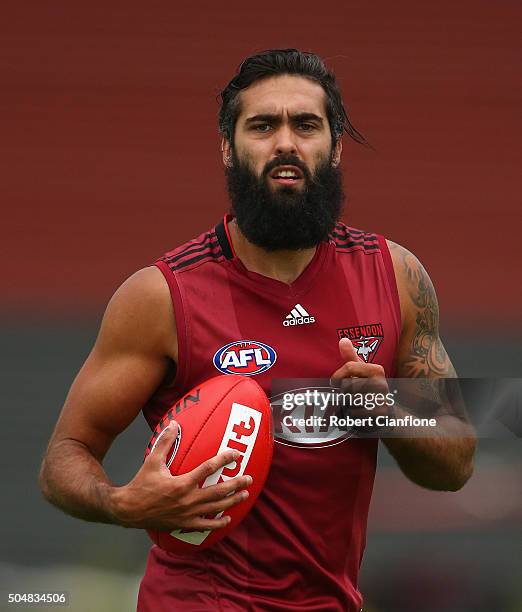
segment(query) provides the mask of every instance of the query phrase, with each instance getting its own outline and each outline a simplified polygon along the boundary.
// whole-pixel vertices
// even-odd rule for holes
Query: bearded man
[[[39,478],[43,492],[50,501],[75,517],[133,528],[203,530],[226,526],[227,517],[210,518],[247,498],[251,477],[243,476],[201,490],[200,479],[234,460],[233,452],[222,453],[189,474],[171,477],[164,459],[178,432],[175,423],[127,486],[113,486],[101,464],[113,441],[142,410],[152,429],[178,397],[218,372],[227,375],[230,366],[214,358],[227,344],[244,341],[271,347],[271,361],[255,378],[269,395],[273,378],[374,379],[381,382],[388,377],[455,377],[455,372],[439,338],[437,301],[431,281],[416,256],[382,236],[348,227],[340,221],[343,198],[341,160],[343,131],[360,143],[366,142],[348,119],[334,75],[317,55],[289,49],[267,51],[247,58],[223,93],[219,120],[223,158],[231,209],[219,224],[133,275],[116,291],[107,308],[96,344],[73,384],[48,447]],[[338,444],[310,445],[292,443],[291,432],[279,431],[269,478],[253,509],[236,529],[214,546],[193,556],[176,556],[153,545],[139,593],[137,610],[155,612],[159,610],[286,610],[357,611],[363,608],[357,581],[365,543],[367,518],[375,471],[378,437],[348,437]],[[438,436],[414,437],[405,432],[381,439],[406,475],[420,486],[438,490],[458,490],[471,475],[475,439],[466,420],[447,415],[439,421]],[[442,435],[451,426],[452,436]]]

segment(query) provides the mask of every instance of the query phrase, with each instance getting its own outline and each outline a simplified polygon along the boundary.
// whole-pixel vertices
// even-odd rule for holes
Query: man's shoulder
[[[419,308],[424,307],[429,304],[431,309],[435,312],[438,321],[438,306],[434,285],[424,266],[416,255],[405,247],[387,238],[386,242],[389,249],[394,269],[397,287],[399,295],[403,323],[409,321],[412,327],[416,325]]]
[[[138,347],[148,350],[168,350],[175,338],[175,323],[171,301],[169,287],[161,271],[155,266],[150,266],[139,270],[123,282],[111,297],[103,318],[102,327],[105,336],[109,338],[121,347],[128,346]]]
[[[129,303],[134,303],[148,306],[152,306],[165,299],[169,292],[168,286],[163,275],[157,266],[151,265],[138,270],[122,283],[113,296],[111,301],[119,301]]]
[[[411,280],[412,275],[416,276],[423,275],[427,276],[427,273],[417,256],[410,250],[398,243],[389,239],[386,239],[386,243],[388,247],[394,267],[397,279]]]

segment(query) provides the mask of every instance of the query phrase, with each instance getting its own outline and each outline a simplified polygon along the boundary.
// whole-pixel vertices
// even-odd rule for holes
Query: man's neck
[[[237,256],[248,270],[287,284],[293,283],[301,274],[313,258],[317,247],[297,250],[287,250],[267,251],[253,244],[243,235],[234,218],[228,222],[229,235],[235,252]]]

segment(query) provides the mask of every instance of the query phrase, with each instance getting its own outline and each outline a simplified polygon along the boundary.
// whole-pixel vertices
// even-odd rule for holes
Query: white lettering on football
[[[229,418],[219,449],[216,454],[232,449],[241,452],[238,460],[225,466],[205,479],[202,488],[216,484],[221,480],[226,481],[237,476],[243,475],[254,447],[259,430],[262,416],[260,412],[244,405],[233,402]],[[179,530],[170,531],[170,535],[180,540],[196,545],[201,545],[211,532],[207,531],[186,532]],[[219,518],[224,512],[220,512],[213,518]]]

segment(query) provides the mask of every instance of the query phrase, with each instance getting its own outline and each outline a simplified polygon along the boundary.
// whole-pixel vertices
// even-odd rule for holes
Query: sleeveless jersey
[[[256,366],[252,349],[246,359],[231,358],[227,363],[234,372],[250,374],[259,365],[255,379],[270,397],[272,379],[328,379],[342,364],[338,346],[339,337],[349,337],[365,360],[383,365],[388,377],[393,376],[393,366],[400,330],[399,300],[390,254],[384,238],[337,223],[328,240],[320,244],[304,272],[290,285],[247,270],[234,252],[227,228],[228,215],[218,226],[170,252],[156,262],[170,288],[177,327],[179,356],[175,377],[158,388],[142,411],[152,430],[173,403],[194,386],[219,373],[213,357],[229,344],[245,341],[250,348],[258,347]],[[363,602],[356,585],[366,539],[366,525],[374,478],[378,439],[347,438],[336,444],[314,445],[289,443],[280,422],[275,424],[274,460],[264,488],[248,516],[227,537],[209,549],[189,555],[175,555],[152,546],[138,596],[139,612],[219,610],[223,612],[266,611],[360,611]]]

